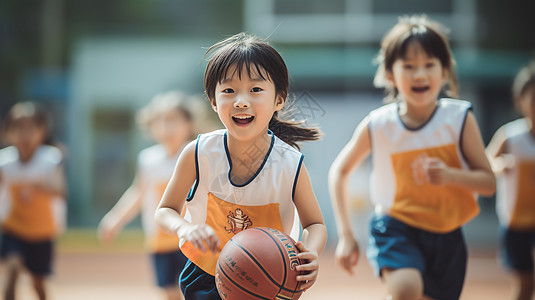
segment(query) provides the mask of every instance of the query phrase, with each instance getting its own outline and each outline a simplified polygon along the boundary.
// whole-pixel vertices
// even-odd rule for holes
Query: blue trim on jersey
[[[412,131],[417,131],[421,129],[427,125],[433,118],[437,111],[440,106],[440,100],[442,99],[438,99],[437,102],[437,104],[434,110],[431,115],[424,123],[417,127],[413,128],[408,127],[403,121],[399,113],[399,102],[395,103],[397,104],[397,108],[396,112],[398,116],[398,118],[403,127],[407,130]]]
[[[262,163],[256,172],[248,181],[243,184],[239,185],[234,183],[231,178],[232,164],[229,151],[228,149],[227,140],[227,131],[225,131],[224,136],[224,146],[227,158],[229,165],[228,177],[229,181],[233,186],[238,187],[243,187],[247,185],[255,179],[262,170],[267,161],[268,158],[273,148],[275,140],[275,137],[272,131],[268,129],[268,135],[271,135],[271,141],[270,146],[267,153],[266,154]]]
[[[293,185],[292,194],[292,200],[293,200],[297,183],[298,178],[300,173],[300,168],[301,170],[302,163],[304,159],[304,154],[301,154],[300,160],[299,161],[298,166],[295,177]]]
[[[201,135],[200,133],[197,138],[195,152],[195,161],[196,175],[196,179],[186,199],[188,202],[192,200],[195,194],[197,188],[199,184],[199,171],[198,154],[199,142]]]
[[[473,108],[471,103],[469,103],[469,106],[465,113],[465,115],[463,119],[460,132],[459,143],[459,148],[462,156],[466,163],[468,161],[464,152],[462,145],[464,130],[466,122],[467,117],[469,112],[472,111],[472,107]]]

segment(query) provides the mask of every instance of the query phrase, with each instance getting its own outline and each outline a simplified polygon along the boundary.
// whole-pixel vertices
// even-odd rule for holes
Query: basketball
[[[295,267],[301,264],[297,256],[299,252],[292,238],[283,232],[268,227],[257,227],[248,229],[237,234],[227,242],[220,254],[217,264],[215,275],[216,286],[222,299],[232,300],[237,299],[298,299],[303,291],[299,289],[300,283],[295,277],[300,274]]]

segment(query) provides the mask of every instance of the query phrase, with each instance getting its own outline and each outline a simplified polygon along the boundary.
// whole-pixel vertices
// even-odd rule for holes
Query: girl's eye
[[[252,92],[261,92],[262,90],[262,88],[257,87],[253,87],[255,88],[252,88]]]
[[[234,91],[234,90],[230,88],[227,88],[223,90],[223,93],[233,93]]]
[[[426,68],[431,68],[435,66],[435,63],[433,62],[428,62],[430,63],[426,63]]]
[[[406,64],[402,67],[404,67],[404,69],[408,69],[409,70],[413,68],[414,67],[410,64]]]

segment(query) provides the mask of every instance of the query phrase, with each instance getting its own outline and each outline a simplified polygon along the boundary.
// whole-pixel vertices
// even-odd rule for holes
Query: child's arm
[[[298,177],[294,197],[294,202],[298,212],[303,229],[302,242],[298,242],[297,246],[300,251],[298,255],[299,259],[305,263],[297,267],[297,271],[305,271],[306,274],[297,276],[297,280],[305,282],[299,287],[305,290],[311,287],[317,279],[319,266],[319,255],[325,247],[327,237],[327,233],[322,214],[311,184],[308,172],[303,164]]]
[[[156,222],[164,229],[172,234],[176,234],[181,240],[189,242],[194,246],[204,251],[209,250],[215,253],[219,244],[219,240],[213,229],[209,226],[205,224],[199,225],[193,224],[187,221],[180,215],[184,206],[187,196],[196,178],[195,154],[196,142],[194,141],[186,146],[180,155],[173,175],[166,189],[155,214]]]
[[[504,127],[500,127],[495,133],[486,149],[486,153],[493,170],[496,174],[499,174],[506,171],[511,168],[514,164],[514,157],[510,154],[507,153],[507,138],[504,131]]]
[[[98,228],[99,237],[104,241],[108,243],[112,241],[121,230],[125,224],[129,222],[140,213],[142,201],[141,200],[142,193],[139,184],[138,176],[136,176],[132,184],[123,194],[119,200],[109,212],[104,216],[99,225]]]
[[[496,185],[496,181],[489,162],[485,153],[485,149],[479,129],[475,117],[470,111],[467,116],[465,125],[462,136],[461,146],[470,168],[468,171],[457,168],[448,168],[445,164],[438,160],[432,160],[429,164],[428,169],[429,181],[433,184],[450,184],[468,189],[485,196],[490,196],[495,193]]]
[[[353,274],[353,268],[357,263],[359,255],[359,249],[352,230],[350,219],[347,192],[347,185],[350,174],[369,155],[371,148],[369,132],[369,119],[365,118],[356,129],[352,138],[335,159],[331,166],[328,178],[332,204],[333,204],[339,239],[338,245],[336,250],[335,257],[339,265],[350,274]]]

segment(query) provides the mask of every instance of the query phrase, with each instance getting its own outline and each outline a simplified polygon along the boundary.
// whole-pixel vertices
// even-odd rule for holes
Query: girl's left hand
[[[437,185],[442,185],[450,182],[449,175],[449,169],[447,165],[441,160],[437,158],[433,157],[429,157],[427,160],[427,178],[429,183]]]
[[[299,241],[296,244],[296,246],[300,252],[298,256],[302,264],[296,267],[298,271],[303,271],[302,274],[304,275],[298,275],[297,278],[298,281],[302,281],[300,287],[304,292],[308,289],[314,284],[317,279],[319,267],[319,257],[317,253],[306,248],[303,242]]]

